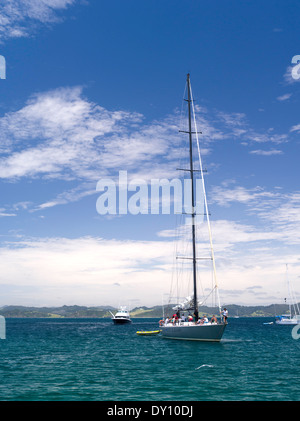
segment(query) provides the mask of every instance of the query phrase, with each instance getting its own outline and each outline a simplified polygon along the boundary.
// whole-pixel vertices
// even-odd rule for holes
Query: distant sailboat
[[[181,257],[177,256],[177,258],[190,260],[192,264],[193,287],[193,291],[192,295],[187,297],[179,304],[172,309],[176,311],[178,319],[167,322],[160,326],[162,333],[162,337],[170,339],[204,341],[220,341],[223,335],[226,325],[223,321],[217,322],[217,319],[209,321],[204,317],[200,322],[198,308],[199,304],[197,294],[197,282],[198,278],[197,267],[197,261],[205,259],[211,261],[213,270],[213,286],[208,296],[216,292],[219,310],[221,311],[216,274],[216,270],[209,219],[209,215],[206,197],[199,143],[198,141],[194,107],[189,73],[187,76],[187,94],[188,98],[186,100],[188,104],[188,130],[183,132],[189,134],[189,168],[182,169],[190,174],[191,188],[191,226],[187,227],[191,235],[192,251],[192,257]],[[196,230],[197,221],[195,191],[195,176],[196,170],[201,177],[202,190],[204,201],[204,212],[206,216],[207,227],[209,235],[209,257],[197,257]],[[193,137],[194,133],[196,138],[196,143],[198,152],[199,164],[200,169],[195,169],[193,159]],[[183,313],[187,314],[187,312],[194,315],[195,321],[185,320]],[[189,265],[188,271],[189,273],[191,268]],[[194,126],[192,129],[192,120]]]
[[[239,317],[238,309],[235,316],[232,317],[236,318],[240,318]]]
[[[292,287],[288,274],[288,265],[286,265],[286,278],[288,293],[288,300],[289,310],[288,314],[284,314],[282,315],[276,316],[276,324],[283,325],[295,325],[300,324],[300,313],[298,304],[296,300],[295,294]]]

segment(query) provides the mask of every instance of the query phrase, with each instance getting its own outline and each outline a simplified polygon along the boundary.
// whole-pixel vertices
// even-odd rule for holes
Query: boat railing
[[[197,323],[193,321],[181,321],[174,323],[172,321],[170,322],[161,324],[161,326],[169,327],[176,326],[196,326],[194,325],[201,326],[206,326],[219,324],[215,322],[213,323],[211,322]]]

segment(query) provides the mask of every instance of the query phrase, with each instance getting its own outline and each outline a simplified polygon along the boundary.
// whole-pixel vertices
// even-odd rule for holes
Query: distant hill
[[[116,310],[112,307],[105,307],[101,306],[97,307],[73,306],[65,306],[60,307],[36,307],[14,306],[7,306],[0,308],[0,314],[5,317],[37,318],[55,318],[63,317],[74,318],[95,318],[111,317],[109,310],[113,311]]]
[[[17,317],[22,318],[107,318],[111,318],[110,310],[114,313],[118,309],[108,306],[104,306],[90,307],[73,305],[75,306],[49,307],[37,307],[15,306],[10,306],[0,307],[0,315],[9,318]],[[280,314],[286,314],[288,311],[288,305],[282,304],[274,304],[267,306],[242,306],[231,304],[233,305],[225,305],[229,312],[229,317],[239,316],[240,317],[273,317]],[[131,318],[160,318],[164,315],[171,316],[174,311],[171,304],[169,308],[166,305],[163,309],[161,305],[158,306],[148,307],[143,306],[134,308],[130,312]],[[199,308],[200,317],[204,314],[210,316],[214,314],[218,315],[218,309],[210,307],[203,306]]]

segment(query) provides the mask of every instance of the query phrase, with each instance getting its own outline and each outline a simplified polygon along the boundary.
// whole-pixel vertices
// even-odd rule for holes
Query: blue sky
[[[120,171],[127,171],[131,179],[173,178],[178,176],[178,134],[186,77],[190,71],[198,119],[204,165],[207,170],[206,181],[222,303],[252,305],[282,302],[285,295],[285,265],[289,264],[289,275],[300,297],[300,265],[299,256],[300,233],[299,148],[300,121],[299,110],[300,80],[292,77],[293,57],[300,54],[299,1],[200,1],[113,0],[106,2],[98,0],[2,0],[0,8],[0,54],[6,59],[6,79],[0,79],[1,186],[0,223],[1,229],[0,268],[0,305],[110,305],[127,304],[131,306],[160,304],[170,289],[175,215],[132,215],[100,216],[96,209],[98,179],[115,179]]]

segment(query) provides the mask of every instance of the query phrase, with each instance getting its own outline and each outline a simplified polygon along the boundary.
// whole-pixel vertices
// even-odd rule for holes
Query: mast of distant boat
[[[288,293],[289,301],[288,306],[289,304],[289,318],[291,319],[293,318],[292,311],[292,307],[294,312],[294,316],[295,316],[300,314],[299,311],[298,303],[297,303],[294,291],[291,286],[288,273],[288,264],[286,264],[286,278],[288,289]]]

